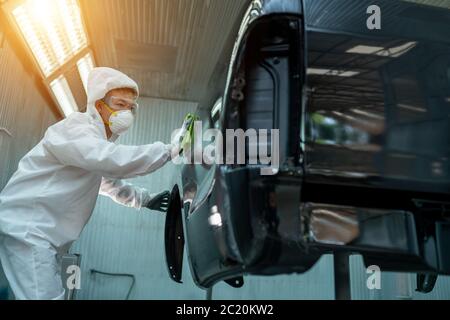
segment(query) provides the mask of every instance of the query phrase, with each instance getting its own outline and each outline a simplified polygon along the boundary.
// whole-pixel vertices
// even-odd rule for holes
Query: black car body
[[[243,285],[240,276],[246,274],[271,275],[285,273],[301,273],[310,269],[324,253],[345,252],[362,254],[367,265],[377,265],[384,271],[404,271],[429,274],[450,274],[450,34],[448,26],[450,10],[397,0],[378,0],[381,11],[381,29],[370,30],[367,25],[371,0],[258,0],[251,3],[222,57],[210,82],[207,95],[197,111],[205,127],[215,127],[224,132],[228,129],[279,129],[280,168],[272,175],[261,176],[261,166],[247,164],[185,165],[182,170],[182,186],[175,188],[166,226],[166,253],[170,275],[180,282],[184,242],[186,243],[193,278],[198,286],[206,288],[224,279],[234,286]],[[211,223],[211,215],[220,216],[220,223]]]

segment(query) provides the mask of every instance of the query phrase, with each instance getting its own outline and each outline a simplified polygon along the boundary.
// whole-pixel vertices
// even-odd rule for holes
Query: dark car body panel
[[[280,167],[273,176],[260,176],[260,165],[184,165],[182,171],[182,191],[184,232],[192,275],[197,285],[206,289],[219,281],[238,277],[244,274],[262,274],[301,273],[310,269],[323,254],[342,251],[361,254],[368,265],[376,264],[383,270],[449,274],[450,214],[450,37],[448,29],[443,27],[450,16],[450,11],[402,1],[383,0],[377,1],[383,12],[383,30],[369,31],[366,27],[366,8],[374,3],[364,0],[291,0],[253,1],[234,31],[211,79],[208,92],[196,113],[204,122],[204,129],[279,129]],[[213,119],[211,111],[218,102],[222,104],[218,119]],[[393,22],[397,17],[401,23],[394,28]],[[380,52],[367,53],[378,46]]]
[[[171,279],[181,284],[184,252],[184,242],[183,220],[181,210],[181,202],[179,194],[179,189],[177,185],[175,185],[172,190],[170,196],[169,205],[166,216],[165,227],[165,249],[166,263]]]

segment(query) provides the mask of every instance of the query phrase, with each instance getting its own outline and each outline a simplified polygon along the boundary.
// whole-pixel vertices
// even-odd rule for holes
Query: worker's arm
[[[161,142],[139,146],[131,146],[115,144],[99,137],[97,132],[94,128],[84,125],[77,126],[73,125],[61,127],[49,127],[43,140],[43,145],[46,151],[52,154],[59,162],[69,166],[79,167],[88,171],[97,173],[103,177],[118,179],[124,179],[131,178],[148,174],[158,169],[166,164],[170,159],[172,147]]]
[[[117,203],[125,206],[140,209],[147,198],[151,196],[147,190],[143,188],[140,188],[124,181],[119,179],[102,178],[101,188],[100,186],[99,194],[110,198]]]
[[[170,192],[166,191],[156,194],[152,194],[146,189],[138,187],[119,179],[102,178],[101,188],[100,186],[99,194],[110,198],[117,203],[129,207],[140,209],[145,207],[151,210],[166,212],[168,207],[169,202]]]

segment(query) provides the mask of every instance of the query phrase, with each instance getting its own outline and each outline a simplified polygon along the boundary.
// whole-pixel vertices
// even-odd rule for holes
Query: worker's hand
[[[187,115],[183,122],[182,126],[181,127],[173,138],[171,142],[172,146],[172,157],[179,155],[183,150],[184,148],[188,147],[189,142],[188,144],[185,140],[186,136],[191,133],[189,133],[189,128],[191,125],[196,119],[193,115]]]
[[[182,147],[181,143],[184,138],[186,131],[183,131],[183,129],[179,129],[178,133],[174,136],[171,142],[171,155],[172,159],[176,159],[181,153],[182,149]]]
[[[174,144],[172,143],[170,146],[171,159],[174,160],[178,160],[182,151],[181,144],[178,143]]]
[[[169,203],[170,195],[170,191],[164,191],[158,194],[154,195],[153,194],[144,206],[149,209],[158,211],[163,212],[167,212]]]

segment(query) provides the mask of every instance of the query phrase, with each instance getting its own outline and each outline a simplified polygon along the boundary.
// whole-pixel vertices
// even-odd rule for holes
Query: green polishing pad
[[[184,124],[185,122],[187,127],[187,132],[183,139],[181,143],[181,149],[180,154],[185,150],[183,149],[189,148],[192,143],[194,140],[194,127],[195,121],[199,121],[200,119],[199,117],[193,114],[189,113],[190,114],[187,114],[184,120]]]

